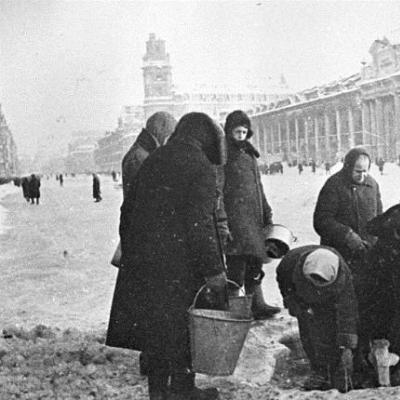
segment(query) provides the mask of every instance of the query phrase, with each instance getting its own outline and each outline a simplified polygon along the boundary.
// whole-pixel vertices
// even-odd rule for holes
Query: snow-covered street
[[[39,206],[28,204],[22,196],[22,188],[16,188],[11,184],[0,186],[0,204],[2,208],[1,254],[0,304],[1,328],[16,326],[31,329],[39,324],[62,329],[71,328],[87,332],[104,331],[107,323],[117,270],[108,263],[118,241],[119,208],[122,198],[122,190],[109,177],[100,176],[103,202],[94,203],[92,197],[91,176],[66,177],[63,188],[54,178],[48,180],[43,176],[41,202]],[[311,243],[318,243],[318,237],[312,227],[312,214],[319,191],[327,177],[321,168],[314,175],[308,166],[300,176],[297,169],[285,167],[283,175],[263,176],[264,190],[273,210],[273,222],[283,224],[292,230],[297,239],[295,246]],[[222,396],[223,400],[262,399],[352,399],[399,398],[400,392],[397,388],[362,391],[355,391],[343,396],[334,390],[324,393],[300,392],[290,379],[294,377],[283,371],[282,365],[277,367],[285,379],[275,373],[271,383],[261,383],[259,375],[252,386],[236,383],[242,378],[248,381],[245,367],[240,369],[238,379],[222,385]],[[284,311],[271,321],[255,325],[252,340],[266,343],[260,351],[263,357],[276,346],[276,341],[288,331],[295,329],[295,321]],[[400,166],[387,164],[382,176],[374,165],[371,172],[380,185],[385,210],[400,201]],[[137,376],[135,384],[124,381],[121,385],[132,384],[132,392],[104,391],[114,394],[91,396],[82,393],[81,399],[97,398],[134,399],[140,400],[145,398],[145,381]],[[275,278],[276,261],[264,266],[266,276],[263,283],[267,301],[272,304],[282,305]],[[257,357],[257,348],[249,346],[245,350]],[[332,174],[341,166],[335,165]],[[108,382],[105,377],[101,375],[102,382]],[[259,374],[267,373],[265,367]]]

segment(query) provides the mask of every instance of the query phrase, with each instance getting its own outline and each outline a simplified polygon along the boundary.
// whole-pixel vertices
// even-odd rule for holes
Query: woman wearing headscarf
[[[333,247],[341,254],[352,272],[354,282],[354,286],[358,301],[360,318],[360,343],[359,364],[365,364],[364,359],[369,351],[369,339],[374,328],[371,322],[371,307],[375,302],[375,293],[376,267],[370,263],[370,249],[376,242],[377,238],[367,230],[367,222],[382,213],[382,204],[379,186],[373,177],[369,175],[371,160],[370,156],[365,148],[358,146],[351,149],[345,156],[343,168],[327,179],[319,194],[314,213],[314,228],[321,238],[321,244]]]
[[[353,287],[351,273],[343,258],[333,248],[317,245],[308,245],[291,250],[285,255],[277,268],[277,279],[284,303],[290,314],[298,319],[300,337],[303,347],[310,362],[313,374],[305,385],[305,389],[328,389],[335,387],[342,391],[346,391],[345,377],[351,375],[353,368],[353,351],[356,347],[358,342],[357,327],[358,315],[357,302]]]
[[[143,163],[138,173],[135,188],[135,199],[129,218],[133,223],[121,225],[122,266],[118,275],[111,312],[106,345],[145,351],[148,358],[148,375],[149,395],[151,400],[165,400],[169,391],[168,400],[211,400],[219,397],[216,389],[201,390],[195,387],[195,375],[192,371],[188,327],[188,309],[200,287],[205,283],[219,298],[223,299],[226,289],[226,274],[216,224],[216,165],[224,163],[223,131],[210,117],[202,113],[189,113],[181,118],[174,133],[167,143],[152,153]]]
[[[226,244],[226,260],[228,271],[228,278],[240,286],[244,286],[247,294],[253,294],[252,310],[255,319],[260,319],[270,318],[281,309],[266,304],[263,297],[261,282],[263,277],[262,264],[268,261],[264,243],[263,228],[272,223],[272,212],[264,193],[257,161],[260,155],[249,141],[253,134],[250,119],[243,111],[238,110],[228,114],[225,125],[225,131],[227,143],[228,157],[224,170],[224,202],[230,233],[233,239]],[[232,292],[236,289],[232,288]]]

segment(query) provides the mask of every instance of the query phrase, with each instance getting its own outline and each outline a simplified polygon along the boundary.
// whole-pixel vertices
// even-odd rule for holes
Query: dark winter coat
[[[21,180],[21,184],[23,193],[23,197],[26,198],[30,198],[29,189],[29,179],[31,178],[25,177],[24,176]]]
[[[373,266],[374,276],[373,285],[369,290],[371,297],[370,318],[373,321],[375,328],[372,332],[374,338],[385,338],[389,340],[391,351],[397,354],[400,354],[400,273],[400,205],[398,204],[390,208],[382,214],[370,221],[367,226],[368,231],[372,234],[378,236],[378,240],[371,252],[370,262]]]
[[[93,185],[92,190],[93,188],[93,198],[97,199],[101,197],[100,185],[100,181],[97,175],[96,175],[94,176],[93,177]]]
[[[259,154],[255,148],[247,141],[239,142],[228,136],[227,139],[228,159],[224,169],[225,174],[224,197],[225,210],[228,218],[228,224],[233,240],[228,244],[226,253],[230,255],[251,255],[256,257],[261,260],[266,260],[266,257],[263,234],[263,228],[272,222],[272,212],[264,193],[257,161]]]
[[[363,149],[355,148],[350,151],[346,157],[344,167],[337,173],[328,179],[321,190],[318,198],[314,213],[314,228],[321,238],[321,244],[330,246],[338,250],[347,262],[352,258],[352,254],[346,243],[345,238],[346,234],[351,230],[358,234],[362,239],[373,245],[377,238],[369,234],[366,229],[367,222],[382,212],[382,205],[380,192],[378,184],[371,176],[367,176],[361,184],[355,184],[351,178],[351,173],[355,163],[360,154],[364,154],[368,155]]]
[[[129,198],[129,191],[134,184],[134,181],[141,165],[148,155],[161,145],[159,143],[146,129],[142,129],[142,130],[138,137],[123,158],[122,163],[122,182],[124,199]]]
[[[224,269],[221,248],[217,233],[215,212],[216,206],[216,182],[215,167],[209,160],[209,149],[214,145],[212,120],[204,114],[191,113],[178,124],[174,138],[151,154],[143,163],[137,177],[134,206],[129,216],[125,215],[133,223],[120,223],[123,268],[119,270],[112,307],[106,345],[142,350],[166,352],[172,356],[180,348],[188,343],[187,310],[206,277],[221,273]]]
[[[334,249],[328,247],[316,245],[307,245],[290,250],[277,267],[277,281],[286,306],[297,310],[301,338],[305,349],[313,365],[320,365],[335,360],[339,346],[353,348],[357,347],[357,329],[358,315],[357,302],[352,282],[351,272],[344,260]],[[336,280],[331,285],[323,287],[316,287],[303,275],[303,267],[305,259],[310,253],[319,248],[326,248],[338,255],[340,261]]]
[[[32,198],[40,198],[40,188],[41,182],[40,184],[40,179],[34,175],[30,177],[29,182],[29,197]]]

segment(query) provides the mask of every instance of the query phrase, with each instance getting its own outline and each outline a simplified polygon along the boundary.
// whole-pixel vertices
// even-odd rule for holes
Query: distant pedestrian
[[[30,201],[29,188],[29,177],[24,177],[21,179],[21,183],[23,194],[23,196],[28,203]]]
[[[312,173],[315,173],[316,171],[316,164],[315,160],[312,159],[310,164],[311,166]]]
[[[377,164],[381,175],[383,175],[383,171],[385,162],[382,157],[380,157]]]
[[[303,166],[302,162],[299,162],[298,165],[298,170],[300,176],[303,171]]]
[[[36,199],[36,204],[39,205],[40,191],[40,184],[41,186],[40,179],[35,174],[31,174],[31,176],[29,182],[29,197],[32,205],[33,204],[34,204]]]
[[[99,202],[102,200],[100,186],[100,181],[98,175],[95,173],[92,174],[93,178],[93,197],[95,200],[95,202]]]
[[[60,186],[63,186],[63,176],[61,173],[59,176],[59,180]]]
[[[117,173],[113,170],[111,173],[112,178],[114,182],[117,181]]]
[[[330,170],[331,166],[329,161],[326,161],[325,163],[325,167],[326,175],[330,175]]]

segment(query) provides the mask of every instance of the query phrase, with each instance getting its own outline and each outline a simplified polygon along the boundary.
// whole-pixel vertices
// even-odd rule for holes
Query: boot
[[[254,283],[256,284],[246,285],[246,294],[253,294],[252,311],[254,319],[258,320],[262,320],[271,318],[275,314],[280,312],[280,308],[273,306],[267,304],[264,299],[262,288],[260,283]]]
[[[218,389],[214,388],[200,389],[195,386],[195,374],[191,372],[187,371],[173,371],[171,377],[170,393],[167,400],[217,400],[219,397]]]

